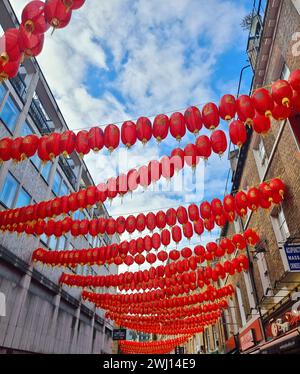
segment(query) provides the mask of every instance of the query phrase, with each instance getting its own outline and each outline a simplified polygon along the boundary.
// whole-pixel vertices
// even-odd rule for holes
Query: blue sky
[[[240,25],[242,18],[252,10],[253,0],[112,0],[108,1],[86,0],[86,5],[81,9],[73,13],[72,21],[66,29],[47,33],[44,50],[38,60],[70,128],[75,130],[110,123],[114,123],[136,118],[142,115],[150,116],[154,114],[165,113],[210,101],[218,102],[220,97],[226,93],[236,94],[240,71],[247,63],[246,47],[248,32],[243,31]],[[124,202],[116,201],[108,209],[114,215],[180,205],[184,201],[184,193],[175,195],[170,192],[156,193],[138,190],[133,199],[125,197]],[[194,197],[196,201],[223,196],[228,168],[227,156],[220,160],[217,156],[211,158],[205,170],[205,194]],[[137,145],[128,152],[129,168],[145,164],[152,160],[169,153],[178,144],[169,136],[167,140],[159,146],[153,140],[147,146]],[[121,156],[116,152],[111,156],[104,151],[98,154],[92,154],[85,158],[96,184],[117,175],[116,167]],[[251,70],[247,69],[242,86],[242,93],[248,93],[251,79]],[[28,0],[10,0],[18,16]],[[190,134],[182,143],[183,147],[195,138]],[[228,124],[222,123],[221,129],[228,129]]]

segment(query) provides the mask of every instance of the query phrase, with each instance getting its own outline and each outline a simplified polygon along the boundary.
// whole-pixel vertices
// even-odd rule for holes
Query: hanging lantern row
[[[6,30],[0,40],[0,83],[5,80],[16,76],[20,67],[21,63],[25,57],[29,58],[38,56],[42,51],[44,44],[44,35],[49,28],[59,29],[67,26],[71,19],[72,11],[81,8],[86,0],[46,0],[45,2],[41,1],[32,1],[27,4],[23,10],[21,18],[21,24],[19,28],[11,28]]]
[[[132,273],[132,281],[126,285],[125,280],[122,284],[117,275],[113,275],[104,277],[98,276],[91,276],[71,275],[63,274],[60,279],[60,283],[73,287],[119,287],[120,290],[141,290],[164,289],[168,296],[177,296],[184,293],[188,293],[211,283],[216,282],[220,279],[225,279],[227,274],[234,275],[237,271],[239,274],[243,270],[247,271],[249,265],[247,256],[241,254],[232,260],[226,260],[223,264],[218,262],[212,267],[208,266],[187,272],[179,272],[177,267],[170,270],[169,275],[166,271],[165,274],[150,278],[150,271],[145,271],[138,273]],[[173,269],[178,274],[171,273]],[[159,273],[160,268],[156,273]]]
[[[161,244],[167,247],[171,241],[171,237],[177,244],[183,239],[182,232],[179,226],[174,226],[171,232],[165,228],[161,233],[155,233],[151,236],[147,235],[145,238],[132,239],[130,242],[124,241],[119,244],[116,243],[106,246],[95,248],[75,250],[51,251],[43,248],[39,248],[34,251],[32,255],[33,262],[38,262],[45,265],[56,266],[69,266],[74,267],[78,265],[95,265],[114,264],[118,266],[122,264],[129,266],[135,263],[142,266],[145,262],[152,264],[159,260],[163,262],[168,260],[177,261],[180,257],[185,258],[191,257],[193,253],[191,249],[187,247],[180,251],[175,249],[168,253],[165,251],[160,251],[156,254],[150,252],[153,249],[157,251],[160,248]],[[215,243],[208,243],[206,252],[203,246],[196,246],[194,250],[195,255],[199,258],[198,262],[202,262],[223,256],[231,253],[236,249],[243,250],[246,246],[246,242],[250,245],[254,245],[260,240],[258,235],[253,229],[248,229],[245,236],[241,234],[237,234],[233,235],[232,240],[226,239],[222,239],[220,247]],[[187,237],[185,233],[185,238],[191,238],[193,235]],[[144,256],[142,252],[149,252]]]
[[[205,304],[201,304],[193,306],[181,306],[173,308],[160,308],[146,307],[142,305],[124,305],[120,307],[114,306],[105,307],[106,311],[106,318],[114,319],[116,318],[109,318],[112,316],[131,315],[138,315],[147,317],[154,317],[159,316],[163,319],[172,319],[176,315],[179,319],[179,317],[183,317],[196,315],[210,313],[210,312],[229,308],[228,307],[228,304],[225,298],[213,303],[207,302]]]
[[[247,192],[239,191],[234,196],[229,194],[224,197],[223,202],[219,199],[213,199],[210,203],[206,201],[202,202],[199,207],[195,204],[191,204],[188,208],[181,206],[177,209],[171,208],[166,211],[160,211],[155,214],[151,211],[146,215],[142,213],[136,216],[130,215],[126,219],[122,216],[116,218],[103,218],[88,220],[73,220],[70,216],[58,221],[52,220],[45,221],[44,217],[50,209],[52,215],[56,203],[61,207],[55,213],[61,213],[62,205],[67,203],[68,198],[58,198],[50,202],[43,202],[33,206],[0,212],[0,231],[16,232],[20,234],[24,232],[29,235],[43,235],[60,237],[71,231],[73,237],[83,236],[89,234],[93,237],[106,234],[110,236],[117,234],[122,235],[125,231],[130,234],[136,231],[142,232],[147,229],[152,232],[156,228],[163,230],[166,226],[175,227],[176,223],[183,225],[183,233],[187,238],[195,232],[200,237],[205,229],[209,231],[213,230],[216,224],[222,228],[228,221],[232,223],[237,215],[243,217],[250,211],[255,211],[260,208],[269,209],[272,204],[280,204],[283,200],[286,187],[280,178],[275,178],[267,182],[263,182],[257,187],[250,187]],[[82,193],[83,190],[78,193],[82,200],[88,199],[89,204],[93,202],[98,191],[96,187],[89,187],[85,197]],[[176,230],[180,238],[179,228],[176,228],[173,235],[176,243]],[[157,235],[155,240],[160,240]],[[22,222],[27,219],[27,223]],[[93,195],[92,201],[90,195]],[[71,195],[70,199],[75,196]]]
[[[182,336],[177,338],[166,340],[147,342],[122,341],[119,342],[119,346],[121,350],[124,354],[165,354],[169,353],[173,350],[178,346],[184,344],[189,340],[191,336],[187,335],[188,336]]]
[[[134,330],[151,334],[168,335],[174,335],[174,332],[179,335],[188,334],[194,335],[192,334],[200,333],[204,331],[205,327],[216,324],[218,320],[221,316],[221,312],[212,312],[205,316],[197,317],[192,317],[172,321],[168,323],[164,323],[160,322],[152,323],[145,324],[137,322],[124,322],[116,320],[116,324],[118,325],[122,322],[122,327]]]
[[[205,291],[201,293],[194,293],[190,295],[182,297],[177,297],[169,298],[165,290],[158,290],[139,293],[123,294],[99,293],[88,292],[84,290],[82,293],[82,299],[94,303],[98,308],[106,309],[110,306],[114,306],[116,307],[126,305],[141,305],[147,307],[159,308],[166,307],[168,308],[173,307],[177,307],[196,304],[208,301],[215,302],[215,301],[234,294],[234,289],[232,285],[227,285],[221,288],[217,289],[210,284]]]
[[[137,313],[136,315],[130,314],[121,314],[108,312],[105,314],[105,318],[115,321],[118,321],[118,324],[123,325],[123,323],[133,323],[138,322],[144,324],[155,323],[169,323],[175,320],[183,320],[188,317],[202,317],[204,318],[213,311],[214,312],[218,311],[221,312],[224,308],[221,307],[220,302],[215,304],[211,304],[209,309],[212,311],[204,313],[200,312],[202,306],[188,309],[181,308],[177,310],[173,310],[169,312],[161,313],[155,313],[152,315],[141,315],[141,313]],[[226,304],[226,307],[228,307],[227,301],[223,300]]]
[[[295,70],[290,77],[290,81],[278,80],[272,85],[271,94],[266,88],[261,88],[255,91],[252,96],[242,95],[236,100],[232,95],[223,95],[218,108],[214,103],[208,103],[203,107],[202,112],[195,106],[189,107],[183,115],[179,112],[174,113],[169,117],[163,114],[156,116],[153,123],[147,117],[140,117],[136,123],[129,121],[124,122],[120,130],[118,126],[111,124],[107,125],[103,131],[101,127],[94,127],[89,130],[81,130],[77,135],[72,131],[66,131],[62,133],[54,133],[40,137],[36,135],[30,135],[14,139],[4,138],[0,140],[0,161],[7,161],[12,159],[19,162],[36,154],[43,162],[47,162],[61,155],[67,156],[76,152],[82,157],[92,151],[101,151],[104,147],[111,152],[118,148],[121,142],[128,148],[132,147],[138,140],[145,145],[153,136],[159,142],[166,138],[169,132],[173,137],[179,141],[185,136],[186,130],[197,135],[204,125],[208,130],[215,130],[222,119],[231,121],[237,116],[238,120],[233,121],[229,127],[229,134],[231,142],[240,147],[247,141],[246,125],[252,126],[254,131],[260,134],[266,134],[270,129],[271,123],[269,117],[273,116],[277,120],[283,120],[300,111],[300,91],[298,87],[300,78],[300,70]],[[192,166],[197,165],[197,156],[208,158],[212,151],[221,155],[227,150],[227,140],[224,131],[218,130],[213,132],[210,138],[204,135],[198,139],[198,154],[190,143],[185,150],[190,155]]]
[[[162,176],[166,179],[171,179],[174,175],[176,170],[180,170],[186,165],[191,166],[191,156],[189,152],[177,148],[172,151],[171,156],[164,156],[160,161],[154,160],[147,165],[141,167],[137,170],[133,169],[126,174],[122,174],[116,178],[110,178],[106,183],[102,183],[97,186],[90,186],[77,192],[64,196],[45,201],[20,208],[6,210],[0,213],[0,226],[8,224],[23,223],[41,220],[66,214],[82,209],[88,208],[98,203],[103,203],[108,199],[112,200],[117,197],[123,197],[126,193],[135,191],[140,186],[146,188],[152,183],[156,183]],[[196,141],[196,145],[190,144],[196,155],[198,147]],[[198,161],[200,159],[195,156]]]

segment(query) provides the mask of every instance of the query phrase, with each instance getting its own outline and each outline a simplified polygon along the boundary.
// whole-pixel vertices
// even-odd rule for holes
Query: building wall
[[[253,134],[245,158],[242,162],[242,171],[238,189],[244,189],[279,176],[287,184],[287,192],[281,207],[283,211],[291,238],[300,236],[300,176],[299,171],[300,167],[299,146],[293,132],[289,121],[279,122],[272,120],[271,130],[268,135],[263,137]],[[260,254],[254,253],[250,254],[256,291],[250,284],[251,292],[263,315],[276,306],[284,295],[299,282],[299,276],[295,275],[294,282],[290,285],[283,283],[290,280],[291,274],[287,270],[283,244],[276,236],[271,216],[276,213],[276,209],[260,210],[243,219],[243,224],[245,229],[249,227],[257,229],[263,241],[263,246],[267,252]],[[281,78],[285,65],[292,71],[300,68],[300,57],[292,54],[296,33],[300,31],[300,16],[291,0],[284,1],[269,1],[265,20],[260,53],[257,59],[268,59],[263,79],[259,70],[260,77],[255,76],[254,82],[262,80],[262,85],[267,86],[274,81]],[[258,315],[258,310],[251,310],[251,301],[249,297],[249,284],[246,288],[245,275],[229,277],[226,281],[240,287],[243,308],[248,322]],[[265,149],[266,158],[265,165],[261,165],[257,150],[260,141]],[[237,322],[240,331],[242,328],[241,313],[236,296],[233,300],[237,313]],[[223,232],[224,236],[231,237],[235,225],[230,225],[228,229]],[[268,35],[268,27],[275,26],[273,35]],[[233,329],[227,329],[229,336],[234,333]],[[278,5],[278,13],[274,15],[274,10]],[[232,323],[232,317],[229,312],[230,323]],[[263,66],[260,60],[259,67]],[[257,291],[257,301],[255,296]],[[265,267],[262,265],[264,260]]]
[[[111,334],[113,327],[109,321],[105,320],[103,311],[94,308],[92,304],[81,300],[81,290],[58,285],[58,281],[63,269],[46,267],[38,264],[33,266],[31,262],[32,252],[39,247],[62,250],[67,249],[97,247],[108,244],[118,239],[105,237],[93,238],[89,236],[74,238],[69,234],[65,234],[65,240],[56,241],[54,235],[51,238],[12,234],[7,232],[0,234],[0,291],[6,295],[6,316],[0,318],[0,348],[16,351],[50,353],[110,353],[112,349]],[[27,135],[28,127],[40,136],[47,132],[55,131],[60,132],[69,129],[58,107],[54,97],[35,59],[26,59],[16,79],[3,83],[0,87],[0,137],[14,137]],[[6,162],[0,166],[0,210],[15,207],[21,191],[26,191],[26,205],[54,198],[56,195],[67,194],[94,184],[85,163],[74,152],[67,161],[57,159],[47,165],[41,165],[38,159],[27,160],[20,163]],[[76,270],[64,269],[64,271],[88,275],[93,274],[107,275],[117,273],[117,267],[113,265],[109,267],[105,266],[78,266]],[[6,0],[0,3],[0,24],[3,30],[16,25],[17,21],[9,2]],[[9,175],[15,177],[17,187],[14,200],[9,206],[1,194]],[[109,215],[103,206],[72,214],[75,219],[92,218]],[[55,181],[59,173],[62,179],[61,186],[65,185],[64,190],[57,191]],[[6,113],[9,102],[15,107],[15,115]],[[49,168],[49,173],[45,173]]]

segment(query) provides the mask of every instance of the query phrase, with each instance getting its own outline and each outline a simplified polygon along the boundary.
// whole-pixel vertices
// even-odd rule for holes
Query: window
[[[266,170],[268,162],[268,159],[265,147],[263,141],[261,137],[258,137],[255,145],[254,146],[253,152],[259,175],[261,179],[264,177],[264,174]]]
[[[263,289],[264,295],[267,296],[271,296],[273,293],[270,279],[266,260],[265,255],[264,253],[257,253],[255,256],[255,260],[257,261],[258,269],[260,274],[261,282]]]
[[[242,298],[241,291],[239,287],[237,285],[236,290],[237,299],[239,307],[239,308],[242,324],[242,326],[246,325],[246,317],[243,303]]]
[[[295,115],[297,116],[291,117],[290,116],[289,121],[292,132],[295,139],[296,145],[297,143],[298,148],[300,148],[300,115]]]
[[[48,246],[50,249],[51,250],[55,250],[57,245],[57,241],[58,241],[55,236],[52,235],[49,240]]]
[[[42,167],[41,174],[43,178],[44,178],[46,182],[49,182],[50,173],[52,165],[52,162],[48,162],[42,165]]]
[[[59,250],[65,250],[66,244],[67,239],[65,238],[67,237],[63,236],[61,238],[60,236],[58,247]]]
[[[31,196],[26,192],[24,188],[21,188],[19,193],[17,199],[15,206],[15,208],[20,208],[29,205],[31,201]]]
[[[8,173],[0,194],[0,199],[8,208],[12,208],[14,203],[15,198],[18,188],[19,184],[17,180],[9,173]]]
[[[16,121],[18,117],[20,112],[16,105],[10,96],[8,98],[4,106],[0,115],[1,119],[11,132],[13,132],[16,124]]]
[[[40,241],[45,245],[47,245],[48,239],[48,237],[44,234],[43,233],[40,237]]]
[[[64,196],[69,194],[69,192],[70,192],[68,187],[64,181],[62,181],[61,187],[60,189],[59,196]]]
[[[2,103],[2,99],[3,100],[6,93],[6,89],[2,83],[0,86],[0,104]]]
[[[282,207],[280,207],[274,209],[271,215],[271,219],[275,235],[278,243],[282,243],[285,242],[290,235],[288,227]]]
[[[26,136],[29,135],[34,134],[34,132],[31,127],[26,121],[23,125],[21,133],[22,136]]]
[[[60,188],[62,180],[62,179],[61,175],[57,172],[55,174],[52,190],[53,192],[57,197],[59,194]]]

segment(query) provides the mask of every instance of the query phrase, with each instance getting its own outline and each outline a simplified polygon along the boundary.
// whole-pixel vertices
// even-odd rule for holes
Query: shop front
[[[241,353],[244,354],[255,353],[259,353],[258,345],[263,341],[263,336],[260,318],[252,318],[243,329],[240,330],[239,335],[239,348]]]
[[[264,322],[267,342],[260,347],[260,353],[265,354],[293,354],[295,353],[300,354],[300,312],[294,308],[295,302],[290,301],[276,312],[268,317]]]

